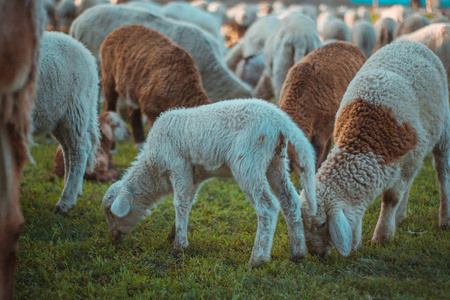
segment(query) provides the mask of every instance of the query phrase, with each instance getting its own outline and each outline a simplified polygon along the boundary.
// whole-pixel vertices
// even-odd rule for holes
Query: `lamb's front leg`
[[[190,169],[186,167],[186,172],[178,174],[172,173],[171,180],[174,191],[174,198],[173,203],[175,210],[175,223],[173,231],[174,231],[174,239],[173,250],[171,253],[172,257],[178,258],[183,250],[189,246],[187,234],[188,222],[189,213],[192,207],[196,193],[197,188],[195,187],[193,182],[192,173],[188,171]]]

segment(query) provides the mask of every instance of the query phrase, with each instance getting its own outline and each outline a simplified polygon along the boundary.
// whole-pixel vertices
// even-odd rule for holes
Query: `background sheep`
[[[356,44],[368,59],[371,56],[376,44],[376,33],[373,25],[369,21],[363,20],[358,20],[352,27],[350,32],[351,38],[352,43]]]
[[[397,22],[395,21],[391,18],[379,18],[374,24],[374,26],[376,33],[377,38],[376,43],[376,49],[378,49],[392,42],[395,36],[395,34],[397,26]]]
[[[326,254],[333,243],[339,253],[345,256],[360,246],[362,229],[361,222],[365,211],[378,195],[382,193],[382,208],[372,243],[382,243],[394,237],[396,225],[405,217],[410,186],[421,166],[425,155],[432,150],[440,188],[441,200],[439,227],[449,227],[450,218],[449,203],[450,171],[448,167],[450,155],[450,117],[447,81],[447,76],[441,62],[430,50],[420,43],[406,42],[391,44],[380,49],[365,63],[350,84],[344,96],[336,118],[334,148],[316,175],[316,189],[318,205],[318,214],[313,218],[304,211],[304,223],[308,250],[312,253]]]
[[[102,60],[101,65],[102,77],[101,81],[105,99],[105,111],[117,111],[117,102],[119,95],[123,98],[129,100],[129,104],[133,109],[130,118],[136,145],[140,149],[145,139],[143,126],[141,118],[141,111],[145,113],[151,127],[160,113],[175,107],[192,107],[211,103],[208,98],[202,86],[200,76],[192,58],[185,50],[174,43],[168,38],[157,31],[141,25],[127,25],[114,30],[103,42],[100,50]]]
[[[323,30],[323,41],[330,40],[338,40],[350,42],[351,41],[349,28],[348,27],[341,19],[336,18],[328,22],[325,26]]]
[[[87,173],[84,174],[84,179],[102,182],[115,182],[119,178],[119,174],[116,168],[110,151],[114,141],[123,141],[129,139],[131,134],[128,129],[125,123],[118,114],[108,111],[110,112],[104,112],[98,116],[99,125],[101,134],[100,142],[100,146],[97,150],[96,157],[96,164],[93,172],[89,174]],[[64,159],[63,153],[61,147],[59,146],[56,151],[54,161],[53,173],[60,177],[64,177],[65,172]]]
[[[362,52],[354,45],[347,42],[339,41],[318,48],[307,55],[290,69],[282,89],[279,103],[279,107],[289,115],[302,130],[315,149],[316,157],[316,171],[326,158],[331,147],[335,117],[342,98],[350,82],[366,60]],[[290,170],[300,174],[300,165],[293,147],[289,144],[288,151],[290,163]]]
[[[30,112],[33,104],[41,35],[45,26],[45,13],[43,1],[5,0],[0,0],[0,61],[0,215],[0,299],[13,299],[14,281],[17,248],[24,223],[24,219],[19,204],[19,179],[25,164],[28,159],[29,135],[31,125]]]
[[[235,71],[236,75],[249,85],[254,88],[256,86],[264,71],[264,60],[263,53],[259,53],[259,54],[245,58],[246,59],[241,59],[237,66]]]
[[[227,47],[233,47],[243,36],[246,32],[250,25],[257,20],[257,14],[258,10],[256,5],[249,4],[243,3],[238,3],[238,4],[228,9],[226,13],[227,19],[223,25],[221,31],[225,37],[227,41]]]
[[[401,35],[410,33],[430,24],[430,22],[426,17],[416,14],[406,18],[404,21],[399,24],[396,31],[395,36],[399,36]]]
[[[188,248],[187,229],[189,212],[202,182],[212,177],[234,177],[254,207],[258,220],[258,227],[254,246],[249,264],[255,267],[269,261],[277,217],[280,205],[288,225],[290,249],[290,259],[296,261],[302,258],[306,253],[302,228],[299,198],[286,170],[286,142],[291,142],[298,152],[303,171],[301,179],[312,215],[315,208],[314,181],[314,156],[312,148],[300,129],[292,122],[288,116],[272,104],[259,100],[230,100],[196,108],[172,110],[161,115],[151,129],[144,149],[122,180],[117,182],[110,187],[103,198],[103,206],[111,233],[117,239],[123,239],[145,215],[147,208],[153,208],[162,197],[170,193],[174,192],[175,221],[173,254],[176,258],[184,248]],[[270,190],[272,189],[278,198],[279,204]]]
[[[447,74],[450,74],[450,24],[446,23],[436,23],[424,27],[410,34],[403,35],[399,37],[394,40],[396,42],[410,41],[414,41],[419,42],[425,45],[437,55],[443,64]]]
[[[95,155],[99,142],[99,132],[97,116],[98,75],[94,57],[83,45],[66,34],[54,32],[45,32],[42,39],[41,52],[35,104],[32,115],[34,131],[35,134],[50,132],[61,145],[64,154],[65,174],[65,185],[60,199],[55,208],[55,213],[66,214],[76,203],[77,197],[82,193],[84,173],[93,171],[95,164]]]
[[[203,86],[210,100],[214,102],[226,99],[241,98],[251,97],[251,89],[232,73],[225,65],[221,57],[217,42],[212,37],[210,38],[200,30],[194,26],[184,23],[174,21],[157,16],[148,11],[139,10],[125,5],[99,5],[88,10],[77,18],[73,23],[70,30],[70,35],[79,40],[98,58],[100,46],[107,35],[120,26],[131,24],[141,24],[154,29],[166,35],[175,43],[189,52],[193,58],[202,78]]]
[[[272,34],[268,38],[264,48],[264,56],[265,70],[257,86],[254,91],[254,95],[259,98],[269,100],[272,94],[278,99],[280,95],[283,84],[290,67],[291,67],[307,54],[322,45],[317,31],[315,22],[310,18],[300,13],[294,12],[284,18]],[[270,80],[270,84],[266,83]]]
[[[73,1],[74,0],[63,0],[58,4],[57,8],[58,24],[58,29],[59,31],[68,32],[71,24],[73,21],[77,16],[77,8]]]

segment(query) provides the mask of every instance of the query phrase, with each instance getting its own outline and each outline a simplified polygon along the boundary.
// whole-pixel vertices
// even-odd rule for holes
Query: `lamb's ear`
[[[113,134],[111,126],[107,123],[107,124],[102,125],[101,130],[102,133],[108,140],[113,141]]]
[[[131,206],[130,200],[126,197],[122,195],[119,195],[114,201],[111,207],[111,213],[115,215],[116,217],[121,218],[125,216],[130,212]]]
[[[342,210],[339,210],[335,215],[331,216],[329,223],[329,231],[333,242],[335,247],[339,254],[345,257],[349,255],[351,249],[352,243],[352,233],[350,225],[347,219]]]

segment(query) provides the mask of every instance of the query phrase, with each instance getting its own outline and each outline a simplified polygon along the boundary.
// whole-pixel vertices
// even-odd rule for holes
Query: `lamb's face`
[[[126,124],[120,116],[116,113],[111,112],[109,118],[109,124],[112,130],[113,139],[111,140],[116,141],[121,141],[128,140],[131,136],[130,130],[128,128]]]
[[[315,216],[311,215],[304,205],[302,205],[302,216],[304,227],[306,245],[309,253],[313,255],[318,255],[322,256],[326,255],[330,252],[333,247],[333,244],[329,232],[327,218],[322,199],[320,199],[316,194],[317,208],[317,212]],[[303,201],[305,200],[303,191],[301,195]]]
[[[112,235],[116,240],[123,240],[132,230],[142,218],[142,216],[135,208],[133,211],[132,204],[133,200],[131,194],[126,191],[126,187],[123,186],[122,181],[118,181],[111,186],[106,193],[103,199],[103,204],[104,212],[106,216],[109,228]]]

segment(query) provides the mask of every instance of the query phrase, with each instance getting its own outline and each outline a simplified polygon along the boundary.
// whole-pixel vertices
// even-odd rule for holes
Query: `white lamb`
[[[450,122],[449,99],[446,73],[438,57],[422,44],[415,42],[389,44],[376,52],[363,66],[349,85],[341,103],[336,119],[334,136],[336,145],[316,175],[317,216],[309,216],[306,210],[303,215],[307,247],[311,253],[324,254],[328,253],[333,244],[341,255],[346,256],[361,245],[361,225],[364,212],[381,192],[383,201],[380,216],[371,243],[383,243],[394,236],[396,226],[406,217],[408,196],[412,182],[422,165],[424,157],[429,152],[433,153],[440,189],[440,215],[439,226],[442,228],[450,226],[450,208],[449,204],[450,186]]]
[[[65,214],[76,205],[77,197],[82,194],[83,178],[86,170],[89,172],[93,171],[96,161],[95,154],[100,143],[99,139],[100,135],[97,117],[98,74],[94,57],[83,45],[66,34],[54,32],[45,32],[41,41],[39,71],[35,101],[35,105],[32,115],[34,134],[50,132],[61,145],[64,154],[65,176],[65,185],[60,199],[56,206],[55,213]]]
[[[292,66],[309,53],[322,45],[315,23],[311,18],[300,13],[293,12],[283,18],[273,33],[268,38],[264,48],[264,59],[265,69],[263,74],[254,91],[255,97],[262,98],[268,100],[274,95],[278,101],[284,81],[289,70]]]
[[[356,44],[360,50],[364,53],[367,58],[371,56],[376,44],[376,33],[374,27],[370,21],[364,20],[359,20],[352,26],[350,31],[351,39],[352,43]]]
[[[176,257],[188,246],[187,230],[189,214],[198,190],[203,182],[212,177],[234,177],[252,204],[257,214],[258,224],[255,242],[249,264],[255,267],[269,261],[273,237],[280,205],[288,226],[290,245],[290,259],[296,261],[302,258],[306,253],[301,216],[300,199],[291,181],[287,170],[286,147],[288,142],[292,143],[298,152],[303,171],[301,177],[306,199],[310,209],[309,214],[315,214],[314,173],[314,150],[302,132],[288,116],[274,105],[257,99],[225,101],[195,108],[176,109],[162,114],[157,120],[150,131],[143,151],[139,155],[137,160],[122,179],[111,186],[103,197],[103,205],[111,234],[117,239],[122,239],[129,234],[138,222],[145,218],[146,209],[153,208],[162,197],[170,193],[174,193],[175,223],[173,231],[174,243],[172,254]]]
[[[81,41],[98,59],[100,46],[106,36],[116,29],[121,26],[132,24],[141,24],[156,30],[167,36],[174,42],[189,52],[193,58],[202,78],[203,86],[212,103],[214,102],[226,99],[251,97],[251,92],[250,88],[232,73],[226,66],[221,56],[219,47],[216,40],[213,37],[194,26],[186,23],[167,19],[156,15],[146,10],[141,10],[125,5],[98,5],[86,11],[75,20],[70,29],[70,35]]]

